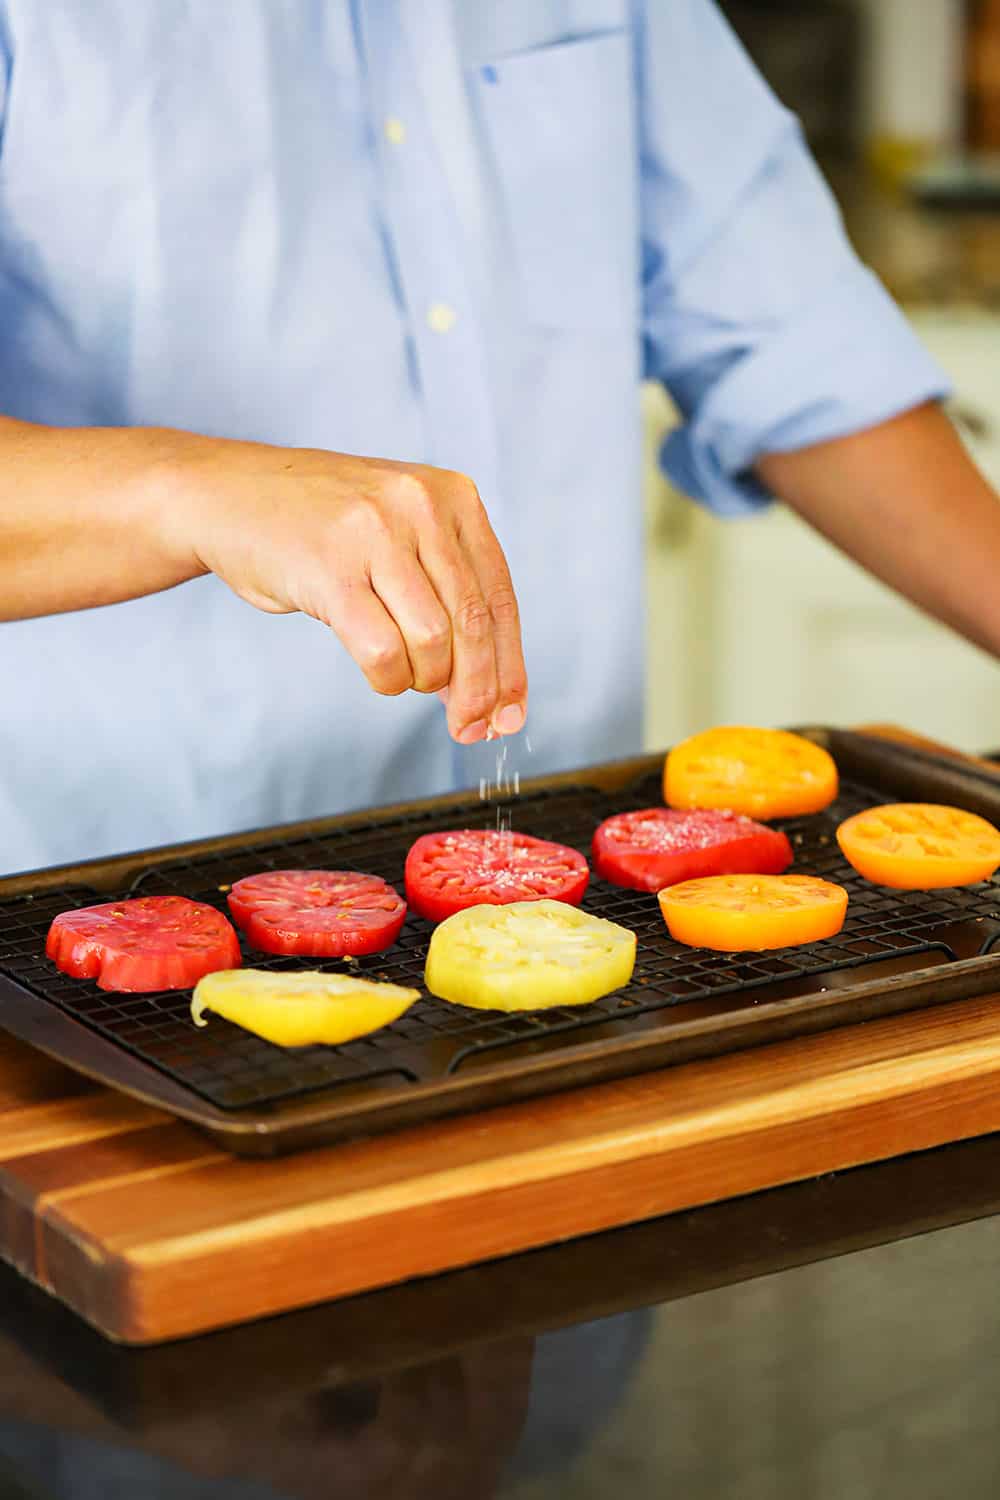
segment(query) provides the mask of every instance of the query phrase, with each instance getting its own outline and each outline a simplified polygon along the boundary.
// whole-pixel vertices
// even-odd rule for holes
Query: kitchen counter
[[[994,311],[1000,310],[1000,210],[975,212],[927,209],[904,192],[885,188],[858,162],[826,161],[823,168],[840,202],[850,236],[863,259],[872,266],[898,301],[912,308],[952,305],[979,307]]]
[[[804,1183],[213,1336],[152,1350],[118,1350],[6,1270],[0,1271],[0,1495],[72,1500],[275,1500],[275,1496],[430,1497],[440,1500],[632,1499],[859,1500],[995,1494],[1000,1471],[995,1389],[1000,1347],[996,1270],[1000,1249],[1000,1137],[987,1138]]]

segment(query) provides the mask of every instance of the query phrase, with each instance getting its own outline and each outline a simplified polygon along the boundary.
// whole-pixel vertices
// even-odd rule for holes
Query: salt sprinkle
[[[509,770],[509,740],[503,737],[497,746],[494,773],[492,777],[480,776],[479,791],[480,801],[486,803],[496,802],[495,832],[501,841],[505,861],[512,862],[515,854],[511,840],[513,829],[513,812],[511,803],[520,796],[520,772]],[[523,742],[530,754],[532,746],[526,735]]]

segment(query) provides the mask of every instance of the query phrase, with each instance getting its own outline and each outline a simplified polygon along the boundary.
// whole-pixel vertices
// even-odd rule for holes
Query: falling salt
[[[507,740],[503,740],[497,750],[493,777],[480,777],[479,790],[480,800],[490,802],[501,799],[509,799],[513,796],[518,796],[520,791],[520,772],[510,772],[507,765],[509,752]]]
[[[493,776],[480,776],[479,787],[480,801],[487,804],[496,803],[495,816],[495,831],[501,842],[502,856],[509,866],[515,862],[516,852],[513,842],[513,801],[520,796],[520,772],[509,768],[510,744],[508,738],[501,738],[496,746]],[[522,742],[530,755],[532,750],[530,739],[525,735]]]

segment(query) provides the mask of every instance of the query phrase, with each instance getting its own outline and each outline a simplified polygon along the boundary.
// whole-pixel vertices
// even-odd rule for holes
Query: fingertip
[[[453,736],[460,745],[471,745],[480,743],[490,738],[490,726],[486,720],[480,720],[466,726]]]
[[[493,717],[491,727],[496,735],[509,736],[519,733],[524,727],[526,720],[526,709],[521,703],[510,703],[499,710]]]

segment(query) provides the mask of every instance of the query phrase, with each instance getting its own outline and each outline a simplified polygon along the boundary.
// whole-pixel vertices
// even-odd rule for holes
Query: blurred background
[[[1000,488],[1000,0],[768,0],[722,0],[723,8],[781,99],[799,115],[838,199],[853,243],[894,294],[954,382],[953,418],[994,485]],[[761,518],[719,525],[670,488],[658,473],[654,455],[675,416],[661,391],[644,392],[647,444],[649,651],[647,742],[657,749],[711,722],[901,722],[969,749],[1000,746],[1000,667],[890,594],[777,506]]]

